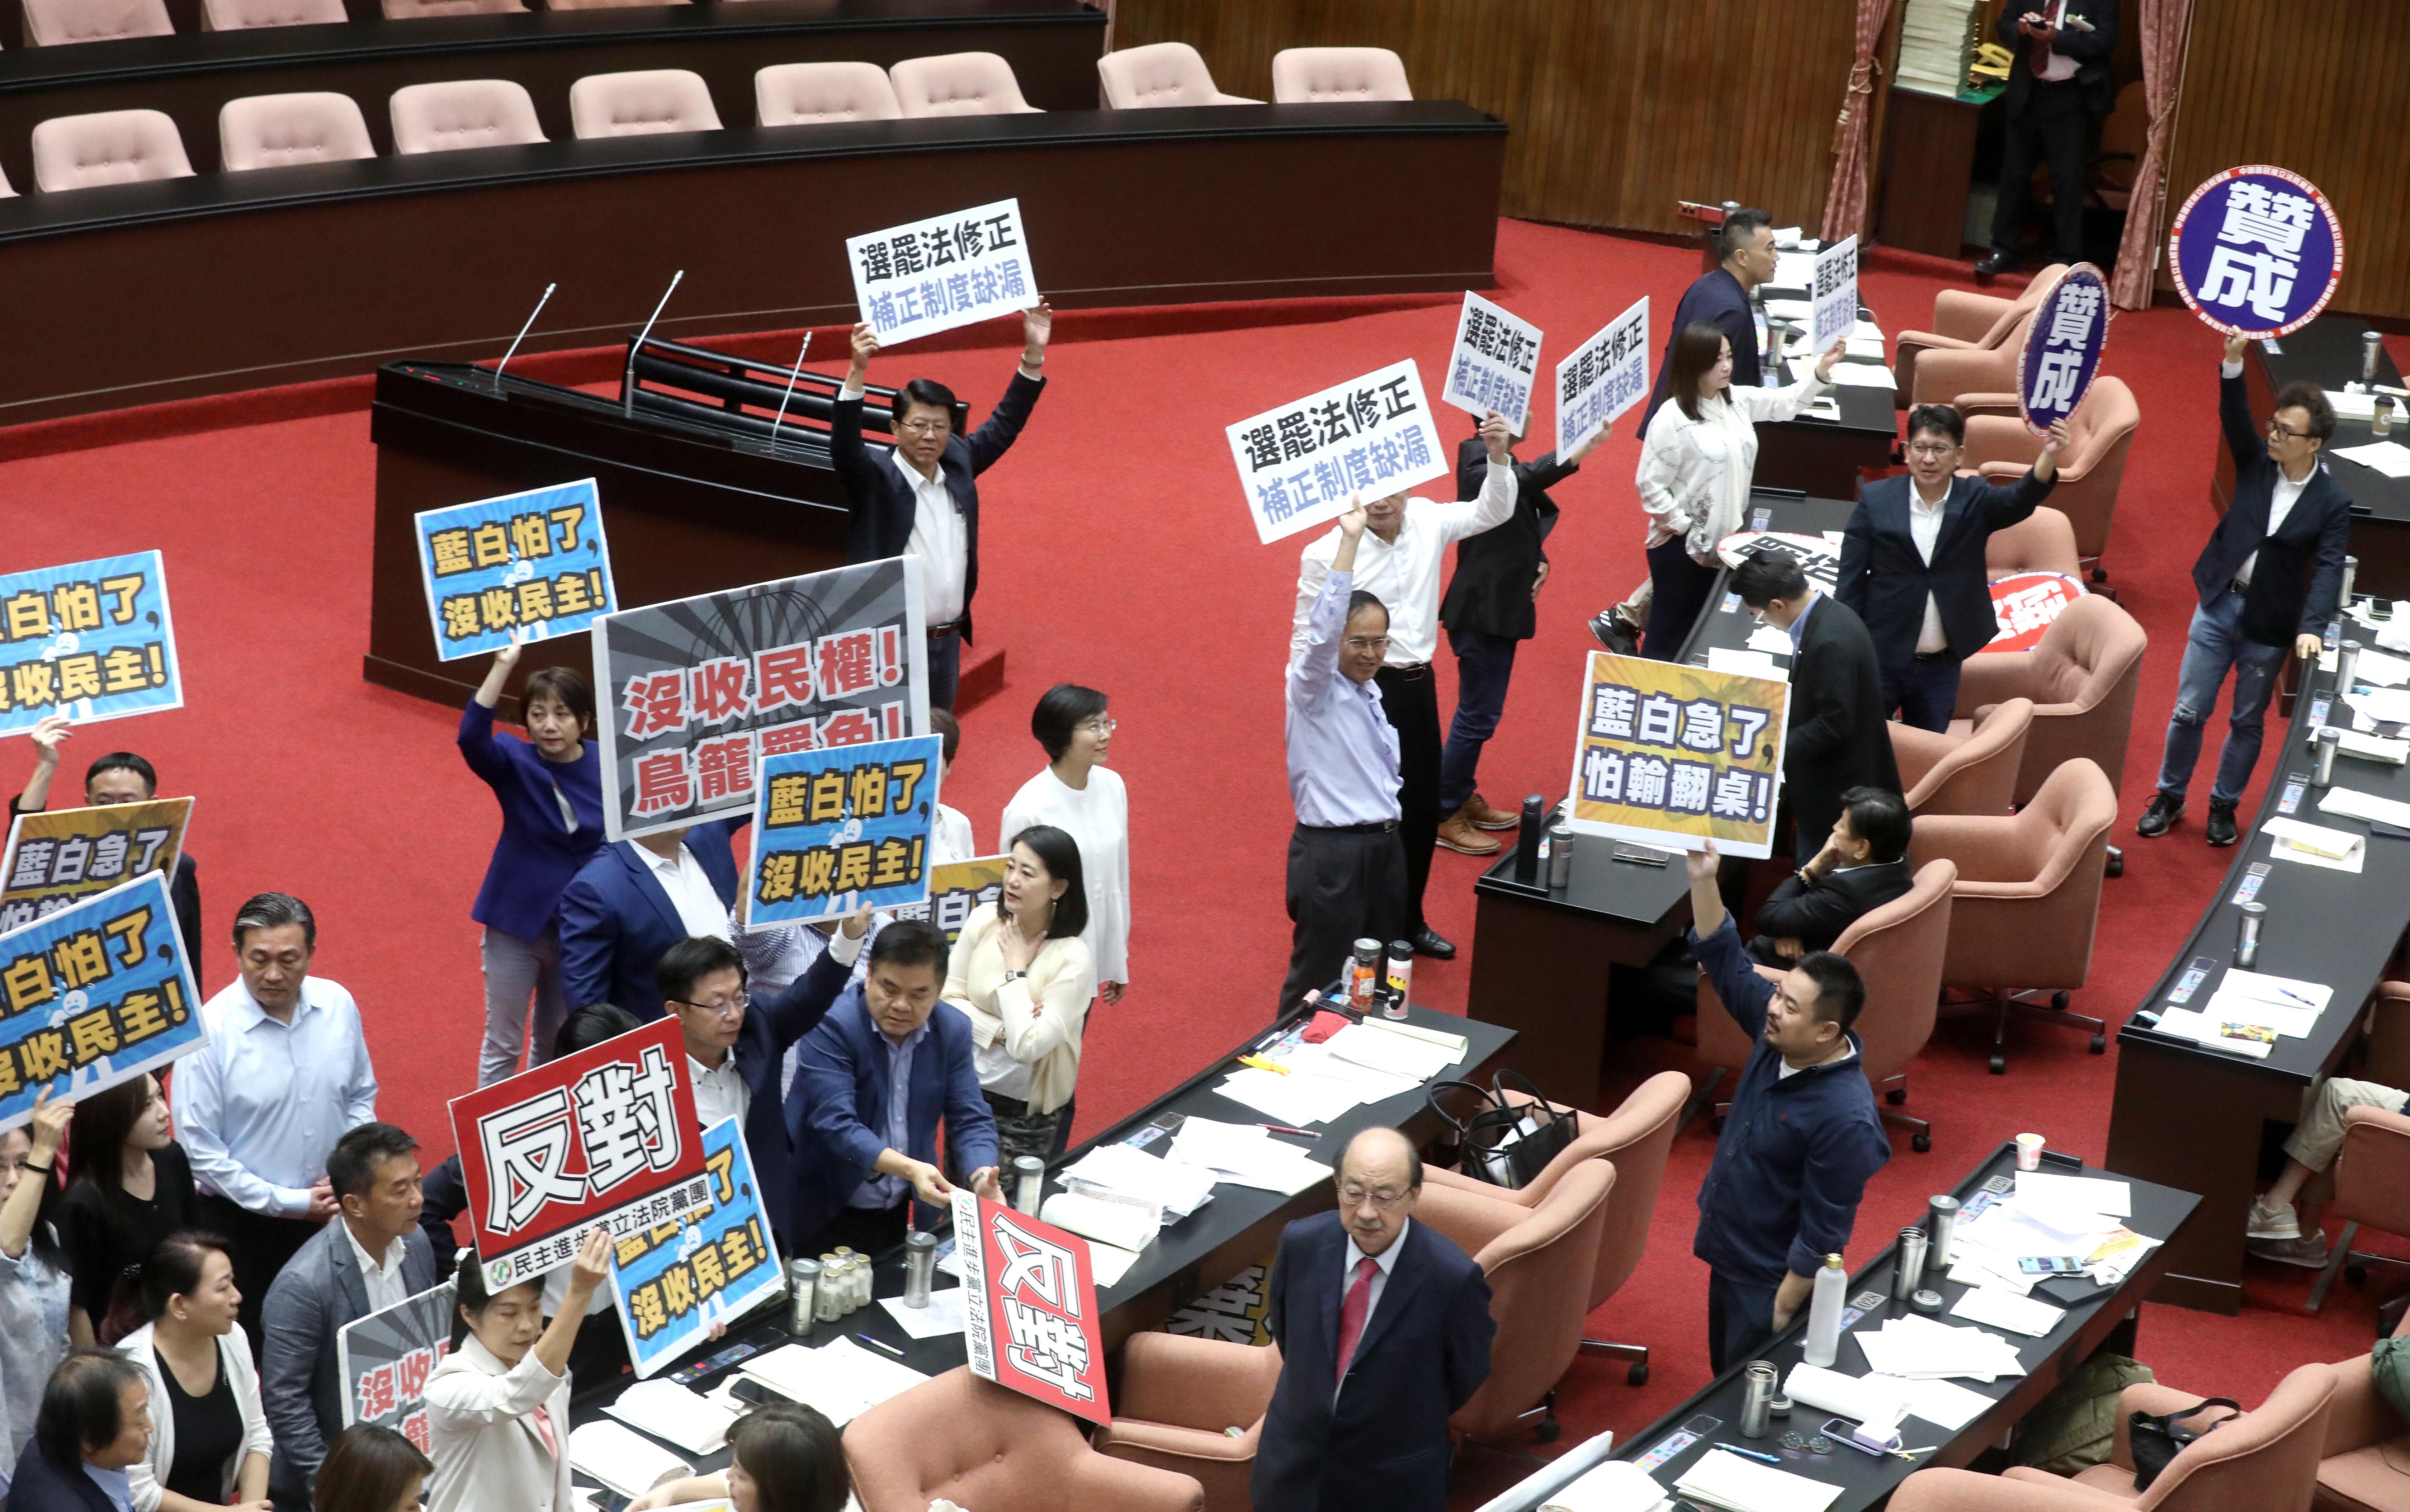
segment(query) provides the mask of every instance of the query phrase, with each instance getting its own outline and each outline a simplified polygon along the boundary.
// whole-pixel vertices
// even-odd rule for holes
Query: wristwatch
[[[1003,980],[1009,981],[1026,978],[1029,973],[1023,969],[1007,969],[1003,974]]]

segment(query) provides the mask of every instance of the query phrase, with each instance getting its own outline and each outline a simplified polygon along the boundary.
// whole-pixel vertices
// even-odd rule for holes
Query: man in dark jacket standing
[[[1840,817],[1844,792],[1867,784],[1899,792],[1901,786],[1884,716],[1875,648],[1866,628],[1847,605],[1817,594],[1795,559],[1759,554],[1733,571],[1728,584],[1754,618],[1787,633],[1793,642],[1790,708],[1783,754],[1785,802],[1793,821],[1793,854],[1810,845],[1821,846]]]
[[[1459,666],[1458,702],[1441,760],[1439,845],[1463,854],[1483,855],[1497,853],[1503,844],[1481,832],[1514,828],[1520,816],[1488,806],[1475,789],[1477,763],[1503,714],[1517,645],[1536,634],[1535,599],[1549,572],[1544,546],[1560,513],[1546,490],[1577,471],[1581,462],[1611,430],[1611,426],[1585,441],[1561,460],[1553,451],[1532,462],[1513,462],[1517,494],[1513,516],[1502,526],[1458,542],[1456,569],[1441,603],[1440,619]],[[1460,442],[1458,458],[1460,498],[1477,498],[1486,478],[1489,457],[1475,422],[1475,433]]]
[[[1711,1368],[1720,1373],[1785,1329],[1807,1299],[1824,1258],[1845,1250],[1866,1183],[1892,1153],[1861,1063],[1862,1045],[1851,1027],[1864,1002],[1864,984],[1851,962],[1824,951],[1806,954],[1778,985],[1757,975],[1718,893],[1719,857],[1711,842],[1686,857],[1694,917],[1692,939],[1704,974],[1733,1018],[1756,1043],[1736,1083],[1709,1171],[1699,1192],[1694,1255],[1710,1264],[1709,1323]]]
[[[2210,800],[2206,837],[2211,846],[2231,846],[2237,839],[2235,810],[2259,754],[2266,707],[2287,647],[2304,660],[2319,655],[2324,626],[2340,613],[2341,577],[2349,531],[2349,498],[2316,458],[2336,426],[2332,409],[2316,385],[2296,382],[2278,393],[2264,434],[2251,420],[2242,368],[2248,339],[2229,336],[2221,371],[2219,419],[2237,471],[2231,502],[2192,569],[2199,603],[2190,623],[2156,794],[2137,826],[2143,837],[2163,836],[2181,816],[2207,720],[2229,668],[2234,675],[2229,723]]]
[[[1996,39],[2013,52],[2003,104],[2003,151],[1990,254],[1974,265],[1976,273],[1986,277],[2016,269],[2033,168],[2038,158],[2049,167],[2057,260],[2070,264],[2083,259],[2083,208],[2092,121],[2113,110],[2117,87],[2110,67],[2118,45],[2120,6],[2116,0],[2037,0],[2033,5],[2005,5],[1995,24]]]

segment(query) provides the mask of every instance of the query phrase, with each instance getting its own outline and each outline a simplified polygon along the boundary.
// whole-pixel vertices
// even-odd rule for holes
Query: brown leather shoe
[[[1495,854],[1503,849],[1503,843],[1484,834],[1468,821],[1466,809],[1460,810],[1441,822],[1437,832],[1436,842],[1439,846],[1459,853],[1480,856]]]
[[[1520,822],[1519,814],[1490,807],[1476,791],[1460,808],[1459,814],[1477,829],[1492,831],[1517,829]]]

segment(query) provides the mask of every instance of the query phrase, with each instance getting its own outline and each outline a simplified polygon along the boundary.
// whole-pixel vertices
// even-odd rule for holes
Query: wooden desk
[[[1999,96],[2001,87],[1949,97],[1895,84],[1890,90],[1883,125],[1881,196],[1874,239],[1882,245],[1953,260],[1965,254],[1967,210],[1982,109]]]

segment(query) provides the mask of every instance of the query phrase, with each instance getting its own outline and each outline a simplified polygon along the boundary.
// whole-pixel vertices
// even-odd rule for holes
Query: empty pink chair
[[[51,46],[131,37],[173,35],[173,26],[162,0],[22,0],[22,26],[26,46]]]
[[[455,15],[513,13],[523,13],[529,8],[521,0],[381,0],[385,19],[417,19]]]
[[[356,102],[341,93],[301,93],[238,98],[222,107],[219,123],[223,170],[235,171],[321,162],[364,159],[376,155],[361,110]]]
[[[559,11],[602,8],[619,8],[648,6],[658,7],[688,5],[691,0],[545,0],[546,8]]]
[[[388,106],[398,155],[502,145],[521,145],[546,141],[525,86],[505,80],[468,80],[407,86],[392,94]]]
[[[1909,811],[1915,815],[2003,815],[2010,812],[2035,707],[2029,698],[2017,697],[1989,707],[1968,733],[1934,733],[1892,720],[1887,726]]]
[[[875,65],[862,62],[785,64],[762,68],[754,76],[758,123],[762,127],[899,118],[902,112],[887,73]]]
[[[1408,101],[1414,98],[1401,60],[1393,51],[1376,48],[1297,48],[1277,52],[1272,62],[1273,97],[1277,103],[1322,103],[1369,101]]]
[[[53,118],[36,124],[31,137],[36,185],[46,193],[195,175],[172,119],[158,110],[137,109]]]
[[[9,183],[4,171],[0,171],[0,198],[17,197],[17,193]]]
[[[1097,64],[1106,107],[1116,109],[1262,103],[1255,99],[1223,94],[1217,88],[1202,58],[1193,47],[1182,42],[1167,42],[1113,51],[1097,59]]]
[[[570,94],[573,133],[580,139],[720,129],[721,124],[704,80],[697,74],[684,69],[657,69],[586,76],[573,83]]]
[[[342,0],[202,0],[201,28],[205,31],[227,31],[296,25],[340,23],[349,20]]]
[[[992,52],[965,52],[906,59],[890,68],[891,80],[904,118],[1014,113],[1040,113],[1025,102],[1008,61]]]

